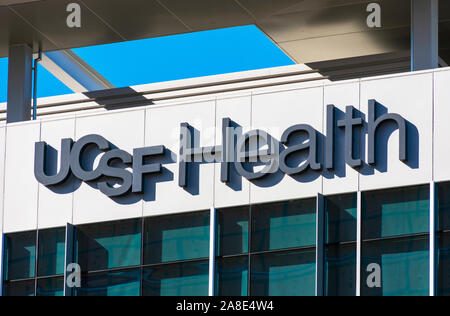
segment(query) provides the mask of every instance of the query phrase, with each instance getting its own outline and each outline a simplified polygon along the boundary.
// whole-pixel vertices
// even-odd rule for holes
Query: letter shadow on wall
[[[163,164],[160,174],[143,174],[143,189],[145,193],[141,194],[145,202],[151,202],[156,201],[157,183],[168,182],[174,181],[174,176],[173,172],[168,169],[164,167],[164,165],[171,164],[176,164],[177,160],[177,155],[168,149],[166,148],[163,156],[159,157],[148,157],[144,158],[144,164],[159,163]],[[166,194],[171,194],[171,192],[167,192]]]
[[[375,154],[376,164],[373,166],[367,164],[367,146],[368,124],[367,117],[364,113],[357,111],[363,119],[363,137],[361,137],[361,145],[360,153],[362,161],[362,167],[358,169],[360,173],[364,175],[373,175],[376,169],[380,173],[385,173],[389,171],[389,157],[393,157],[390,159],[399,159],[398,155],[399,147],[395,148],[396,155],[389,153],[389,141],[392,140],[392,134],[400,129],[394,121],[387,121],[382,123],[377,129],[375,135],[375,146],[376,156]],[[416,126],[405,118],[406,124],[406,137],[407,141],[406,146],[407,159],[404,163],[412,169],[418,169],[420,165],[419,157],[420,139],[420,135]],[[381,116],[388,113],[388,109],[382,104],[376,101],[375,110],[376,116],[375,120]],[[399,141],[398,132],[397,134],[397,144]]]
[[[286,175],[279,169],[274,173],[269,174],[262,178],[252,181],[253,184],[262,188],[267,188],[275,186],[281,182]],[[300,166],[309,161],[310,149],[295,152],[287,156],[286,163],[289,167],[295,167]],[[291,178],[300,183],[309,183],[314,181],[321,176],[321,170],[315,171],[308,167],[306,170],[299,174],[289,175]],[[317,136],[317,144],[316,148],[317,152],[313,155],[317,161],[321,163],[323,160],[323,142],[324,136],[316,130]],[[307,133],[303,132],[298,132],[291,135],[289,139],[289,145],[294,145],[301,144],[308,141]],[[270,136],[278,146],[280,155],[286,149],[280,141]]]
[[[109,197],[116,203],[122,205],[131,205],[143,200],[147,202],[155,201],[156,197],[157,183],[164,182],[170,182],[174,180],[174,174],[162,165],[160,174],[143,174],[143,193],[132,193],[131,190],[125,195],[117,197]],[[177,159],[176,154],[166,148],[163,156],[159,157],[144,157],[144,164],[156,163],[160,163],[163,165],[176,163]],[[98,182],[103,181],[108,181],[109,186],[121,185],[122,181],[117,179],[103,176],[99,179],[88,183],[91,187],[98,190]],[[88,170],[91,170],[95,159],[102,152],[96,148],[88,151],[92,154],[86,155],[88,158],[87,166],[82,166]],[[117,160],[109,164],[113,167],[123,169],[127,169],[132,172],[132,164],[125,164]],[[115,145],[110,143],[111,149],[118,149]],[[91,169],[87,169],[89,165]]]
[[[229,180],[230,180],[226,185],[234,191],[242,191],[243,182],[243,178],[237,171],[234,163],[230,163],[229,166]],[[231,121],[231,126],[234,130],[236,132],[234,135],[233,144],[237,144],[239,138],[242,137],[242,126],[237,123],[233,121]],[[237,161],[237,155],[236,150],[234,150],[234,154],[233,161]],[[225,143],[221,145],[225,146]]]
[[[174,176],[172,172],[163,166],[160,174],[143,174],[143,183],[144,193],[129,193],[123,196],[117,197],[109,197],[115,202],[122,205],[129,205],[134,204],[142,200],[147,201],[154,201],[156,198],[156,184],[160,182],[169,182],[174,180]],[[101,156],[104,152],[93,145],[89,145],[85,150],[83,156],[83,160],[81,164],[84,170],[91,171],[97,166]],[[57,194],[69,194],[75,192],[80,188],[82,181],[78,179],[70,172],[70,176],[63,183],[56,186],[47,186],[51,191]],[[46,174],[53,175],[57,173],[57,169],[59,158],[58,150],[48,145],[46,155]],[[176,154],[166,148],[164,156],[152,159],[148,158],[144,158],[144,163],[152,163],[171,164],[176,163],[177,159]],[[91,188],[99,190],[97,183],[101,181],[107,181],[110,186],[116,185],[121,185],[123,181],[113,178],[103,176],[93,181],[86,182]],[[127,169],[131,172],[131,164],[125,164],[116,160],[111,163],[111,167]],[[119,148],[110,142],[110,150]]]
[[[341,120],[345,120],[345,113],[336,107],[334,107],[334,120],[333,124],[334,130],[334,145],[333,149],[334,157],[334,170],[329,170],[324,167],[323,176],[327,179],[333,179],[336,177],[341,178],[345,178],[347,174],[346,173],[347,165],[345,159],[345,129],[337,127],[337,122]],[[362,128],[355,128],[353,147],[354,153],[360,153],[360,143],[361,145],[360,137]],[[355,109],[356,114],[361,113]]]
[[[105,153],[94,145],[89,145],[84,152],[83,157],[84,158],[81,162],[81,165],[84,170],[91,171],[95,168],[100,160],[101,155]],[[134,204],[140,201],[143,198],[137,194],[132,194],[131,192],[125,196],[117,197],[110,197],[113,201],[119,204],[123,205],[127,205]],[[110,186],[118,185],[122,185],[122,181],[115,178],[105,176],[101,176],[101,177],[95,180],[86,182],[87,185],[94,189],[99,191],[99,194],[102,194],[98,187],[98,182],[107,181]],[[113,160],[110,164],[111,167],[130,170],[132,164],[125,164],[118,160]],[[117,146],[109,142],[110,150],[119,149]]]
[[[59,157],[61,153],[56,149],[50,145],[46,145],[45,162],[45,172],[48,176],[52,176],[58,174],[58,168],[60,169],[61,162]],[[47,186],[48,189],[54,193],[59,194],[69,194],[74,192],[80,188],[82,181],[77,178],[70,172],[69,177],[62,183],[55,186]]]
[[[269,188],[275,186],[280,183],[283,179],[285,175],[278,167],[276,172],[267,174],[263,177],[259,179],[249,180],[255,185],[262,188]],[[263,168],[265,164],[258,159],[260,162],[251,162],[247,161],[243,163],[243,168],[250,172],[257,172],[259,168]],[[284,148],[282,144],[276,139],[269,135],[273,139],[275,143],[278,148],[280,154]],[[249,146],[250,145],[246,144],[246,150],[249,150]],[[260,143],[258,149],[262,148]]]
[[[199,155],[190,158],[192,162],[188,162],[186,167],[187,173],[187,180],[186,185],[183,189],[193,196],[199,195],[200,177],[200,165],[205,164],[210,164],[207,162],[203,161],[203,155]],[[200,131],[193,127],[194,126],[189,125],[188,127],[191,137],[191,148],[200,148]],[[215,160],[218,161],[216,156]]]

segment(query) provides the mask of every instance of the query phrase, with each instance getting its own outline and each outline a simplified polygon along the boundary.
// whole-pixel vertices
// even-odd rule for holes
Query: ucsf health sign
[[[337,109],[332,105],[327,106],[326,135],[322,135],[305,121],[285,129],[279,141],[263,130],[254,130],[246,133],[230,118],[222,118],[222,145],[210,147],[198,147],[198,132],[188,123],[181,123],[180,128],[180,139],[178,157],[178,186],[186,189],[193,181],[198,181],[192,169],[201,164],[221,163],[220,180],[224,183],[229,183],[235,174],[251,181],[258,181],[277,173],[299,177],[309,172],[319,173],[325,169],[329,172],[333,172],[337,161],[341,160],[356,170],[361,169],[365,163],[375,167],[380,159],[380,148],[385,147],[391,133],[397,130],[399,139],[399,160],[407,164],[408,160],[409,129],[415,127],[399,114],[393,113],[373,100],[369,100],[368,114],[359,113],[353,106],[348,106],[340,119],[335,118]],[[34,171],[36,179],[45,186],[60,186],[72,176],[87,183],[96,183],[99,190],[108,197],[118,197],[131,193],[135,194],[144,193],[144,178],[161,174],[164,167],[164,158],[169,153],[165,145],[154,146],[134,149],[132,153],[116,148],[107,139],[100,135],[87,135],[75,142],[71,139],[62,139],[61,145],[59,171],[50,172],[57,166],[49,166],[48,156],[52,149],[44,142],[36,142],[35,147],[35,158]],[[344,145],[343,155],[337,155],[336,147],[338,143]],[[338,142],[336,130],[344,131],[338,134],[345,138]],[[366,152],[367,145],[367,156],[363,162],[360,152]],[[100,157],[98,163],[94,163],[92,156]]]

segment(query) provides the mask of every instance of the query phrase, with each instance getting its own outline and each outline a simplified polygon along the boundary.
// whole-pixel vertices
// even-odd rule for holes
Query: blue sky
[[[114,86],[120,87],[218,74],[280,66],[293,64],[293,61],[280,50],[258,29],[254,26],[232,28],[141,40],[121,43],[73,49],[75,52],[111,82]],[[50,96],[70,93],[72,92],[42,67],[38,68],[38,97]],[[5,102],[7,93],[7,59],[3,57],[0,61],[0,102]]]

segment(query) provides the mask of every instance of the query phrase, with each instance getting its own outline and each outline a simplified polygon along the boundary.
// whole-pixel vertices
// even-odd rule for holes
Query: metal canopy
[[[73,48],[206,30],[228,27],[255,24],[281,48],[298,63],[304,63],[410,50],[410,0],[378,0],[382,7],[382,29],[371,29],[366,25],[367,11],[367,4],[374,1],[348,0],[125,0],[85,0],[73,1],[51,0],[0,0],[0,57],[7,57],[9,45],[27,43],[33,46],[35,53],[40,45],[44,51]],[[68,14],[65,7],[72,1],[81,4],[82,28],[70,28],[65,25]],[[450,1],[440,1],[441,5],[440,27],[444,34],[450,33]]]

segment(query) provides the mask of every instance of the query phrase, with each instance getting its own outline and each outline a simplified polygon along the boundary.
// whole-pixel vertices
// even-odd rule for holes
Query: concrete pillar
[[[411,6],[412,10],[411,14],[412,18],[411,25],[412,32],[411,37],[412,42],[411,47],[412,60],[411,61],[411,70],[415,71],[438,68],[439,63],[438,40],[438,8],[439,0],[411,0]]]
[[[8,87],[7,114],[7,122],[10,123],[31,120],[32,69],[32,63],[33,59],[32,54],[32,49],[27,45],[15,45],[10,47],[9,52]]]

